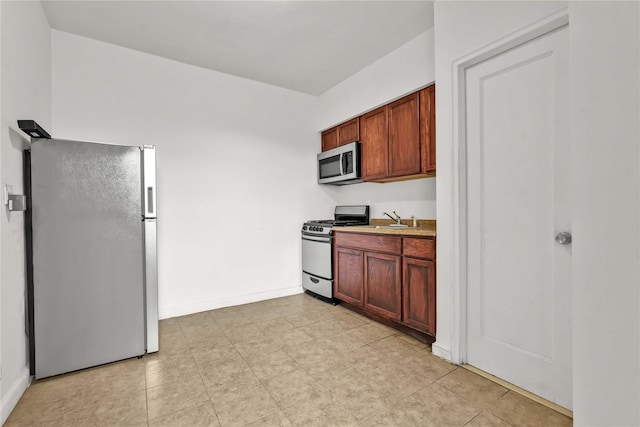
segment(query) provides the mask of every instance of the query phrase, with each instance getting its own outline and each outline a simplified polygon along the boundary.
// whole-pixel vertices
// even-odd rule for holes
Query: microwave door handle
[[[344,176],[345,172],[344,163],[345,156],[344,158],[345,153],[341,153],[340,156],[340,175],[343,176]]]
[[[341,171],[343,176],[347,174],[348,164],[348,162],[347,153],[342,153],[341,156]]]

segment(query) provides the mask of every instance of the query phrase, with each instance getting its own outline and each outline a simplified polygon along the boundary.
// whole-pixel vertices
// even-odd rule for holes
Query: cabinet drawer
[[[336,246],[351,247],[366,251],[372,251],[385,252],[395,254],[400,254],[401,250],[401,237],[395,236],[376,235],[353,233],[335,232],[334,241]]]
[[[403,240],[403,247],[402,251],[403,255],[419,258],[431,259],[435,259],[435,239],[414,238],[410,238],[406,237]]]

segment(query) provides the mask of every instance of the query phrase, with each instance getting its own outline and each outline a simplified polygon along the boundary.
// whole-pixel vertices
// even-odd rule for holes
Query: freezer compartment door
[[[146,349],[147,353],[157,352],[159,349],[159,337],[158,324],[159,320],[158,313],[158,288],[157,265],[157,225],[155,219],[147,219],[143,222],[144,226],[145,272],[145,323],[146,321],[145,333]]]
[[[145,218],[157,218],[157,199],[156,176],[156,150],[154,146],[144,146],[142,151],[143,181],[143,200],[144,204],[143,209]]]
[[[144,280],[141,155],[139,147],[122,146],[52,139],[35,141],[31,146],[31,177],[33,252],[33,289],[35,376],[41,378],[141,355],[145,352]]]

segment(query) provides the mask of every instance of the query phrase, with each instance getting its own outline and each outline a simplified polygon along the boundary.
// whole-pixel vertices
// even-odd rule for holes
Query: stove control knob
[[[303,227],[303,231],[306,231],[308,227],[306,225],[304,226]]]

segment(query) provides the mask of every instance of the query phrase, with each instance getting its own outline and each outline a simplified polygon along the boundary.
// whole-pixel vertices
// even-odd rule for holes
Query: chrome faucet
[[[383,214],[387,216],[393,220],[399,225],[401,224],[401,218],[394,210],[393,213],[395,216],[395,217],[390,215],[389,213],[384,212]]]

